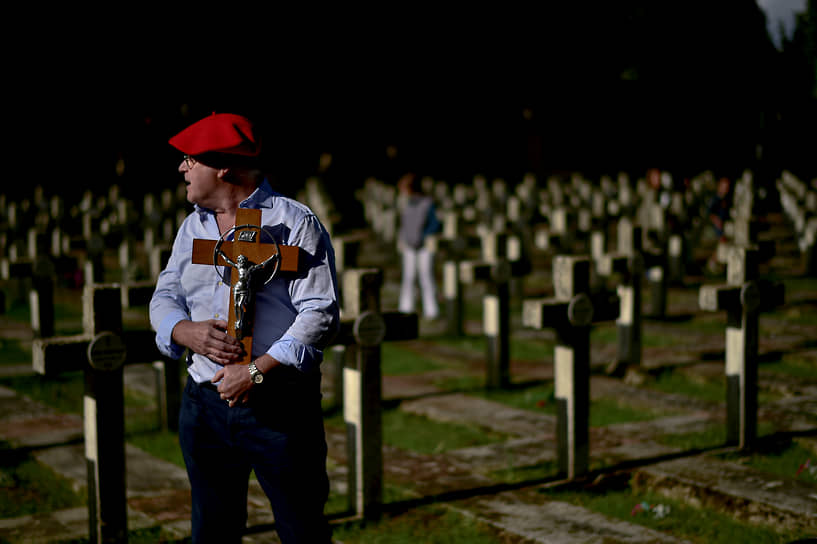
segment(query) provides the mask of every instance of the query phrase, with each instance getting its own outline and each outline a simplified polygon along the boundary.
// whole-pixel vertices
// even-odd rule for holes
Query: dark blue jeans
[[[185,387],[180,414],[179,438],[191,486],[192,498],[192,534],[194,543],[219,542],[240,542],[246,525],[248,481],[251,469],[269,499],[275,520],[275,528],[283,543],[322,543],[331,541],[329,526],[323,512],[329,488],[326,466],[326,446],[320,402],[320,376],[302,376],[296,369],[276,367],[265,378],[265,383],[252,389],[249,403],[229,407],[214,388],[196,384],[190,377]]]

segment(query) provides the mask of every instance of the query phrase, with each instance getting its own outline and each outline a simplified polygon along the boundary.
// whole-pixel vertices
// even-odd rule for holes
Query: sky
[[[804,12],[806,8],[806,4],[807,0],[757,0],[760,7],[766,12],[768,30],[776,46],[780,49],[781,43],[781,38],[779,35],[779,22],[783,22],[787,36],[790,37],[795,25],[795,13]]]

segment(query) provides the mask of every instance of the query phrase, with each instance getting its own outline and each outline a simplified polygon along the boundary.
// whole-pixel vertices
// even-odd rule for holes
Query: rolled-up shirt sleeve
[[[270,346],[267,353],[282,363],[295,366],[304,372],[311,372],[319,366],[322,360],[323,349],[329,344],[339,330],[339,311],[333,249],[327,232],[314,215],[306,215],[290,233],[288,244],[300,247],[302,256],[308,261],[301,276],[289,283],[289,292],[292,304],[296,312],[293,322],[282,336]]]
[[[181,283],[181,271],[179,258],[181,237],[177,236],[170,258],[166,267],[160,274],[157,280],[157,284],[150,302],[149,311],[151,326],[156,332],[155,340],[158,348],[162,354],[175,359],[180,358],[184,353],[186,348],[173,342],[171,335],[174,327],[180,321],[190,319],[190,313],[185,301]]]

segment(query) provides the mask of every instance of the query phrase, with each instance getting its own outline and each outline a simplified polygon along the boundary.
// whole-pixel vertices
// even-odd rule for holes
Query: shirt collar
[[[239,204],[239,207],[255,209],[272,207],[273,191],[266,177],[253,192],[250,196]]]
[[[271,208],[274,193],[266,177],[259,186],[244,200],[239,205],[238,207],[252,209]],[[194,203],[194,209],[199,215],[201,220],[204,221],[207,215],[214,213],[210,209],[202,207]]]

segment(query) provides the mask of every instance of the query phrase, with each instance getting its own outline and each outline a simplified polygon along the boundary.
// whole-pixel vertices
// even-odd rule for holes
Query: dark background
[[[186,24],[192,42],[186,54],[149,55],[141,50],[112,57],[112,61],[78,69],[69,61],[39,90],[39,106],[49,112],[35,134],[26,137],[38,140],[36,164],[46,155],[68,167],[62,171],[40,170],[35,180],[51,191],[78,194],[85,187],[100,191],[117,182],[128,197],[177,185],[180,155],[166,143],[174,133],[214,111],[242,113],[255,119],[264,139],[263,164],[276,189],[294,195],[308,176],[316,174],[320,153],[332,153],[333,164],[323,176],[340,209],[368,176],[392,182],[406,169],[452,183],[471,180],[476,173],[517,183],[527,171],[540,177],[577,171],[592,179],[625,171],[638,178],[650,167],[670,171],[678,183],[705,170],[735,178],[746,168],[754,169],[758,182],[770,186],[783,168],[807,180],[817,175],[817,85],[815,81],[815,8],[812,0],[791,37],[778,50],[770,40],[764,15],[753,0],[718,2],[608,2],[586,7],[475,13],[472,8],[450,17],[429,12],[417,21],[394,15],[349,27],[340,23],[263,46],[243,44],[249,52],[202,50],[209,34]],[[35,184],[26,182],[3,187],[7,194],[25,194]],[[52,82],[63,83],[57,93]]]

